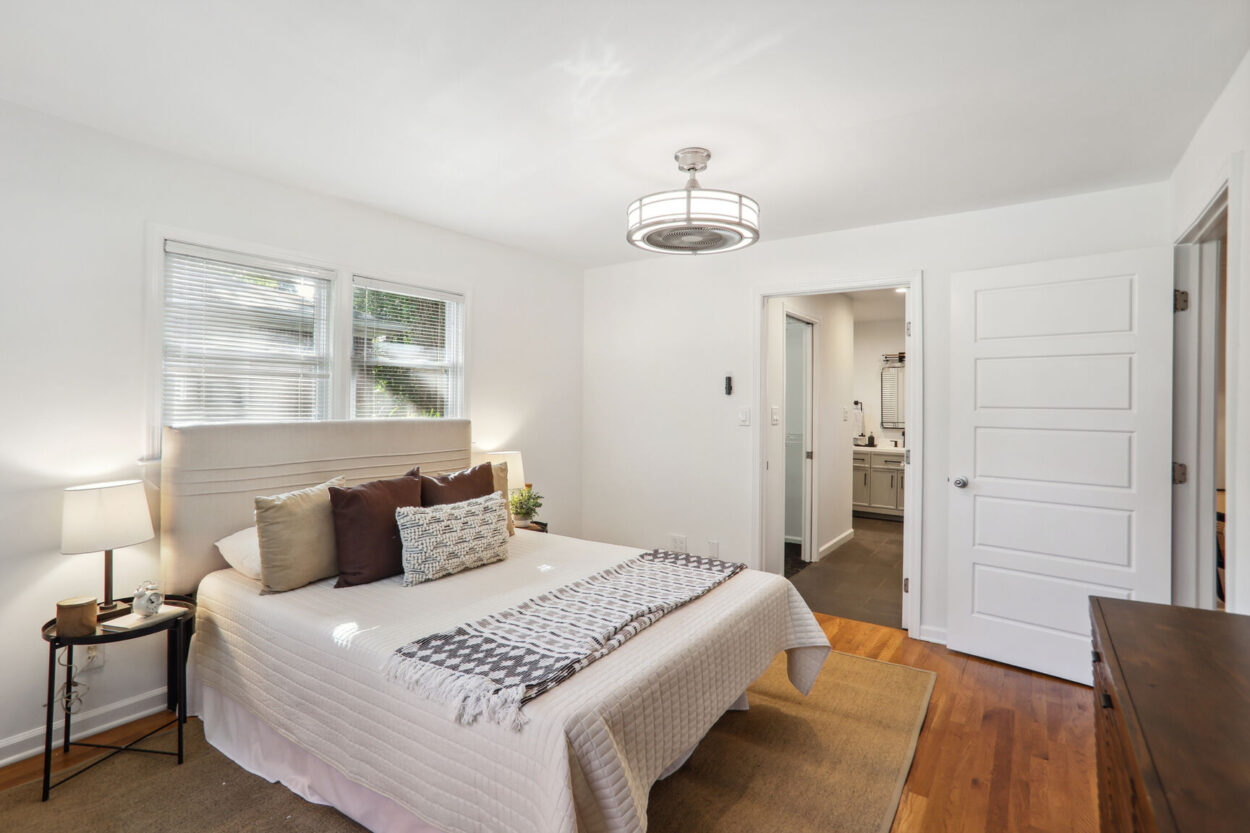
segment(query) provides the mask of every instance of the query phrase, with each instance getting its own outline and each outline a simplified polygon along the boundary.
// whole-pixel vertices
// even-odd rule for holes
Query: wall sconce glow
[[[700,186],[696,174],[706,169],[711,154],[706,148],[690,147],[677,151],[675,155],[679,170],[689,175],[685,189],[661,192],[642,197],[630,204],[627,210],[628,227],[627,239],[630,244],[648,251],[675,254],[706,254],[732,251],[752,245],[759,240],[759,205],[755,200],[735,192],[705,189]]]
[[[907,288],[905,287],[899,287],[894,290],[898,293],[905,293],[907,292]]]

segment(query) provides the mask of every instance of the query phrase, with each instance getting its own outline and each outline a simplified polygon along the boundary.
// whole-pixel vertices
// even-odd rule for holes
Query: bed
[[[790,680],[803,692],[810,689],[830,647],[798,593],[782,578],[749,569],[655,623],[624,645],[525,706],[529,722],[521,731],[487,722],[461,726],[447,710],[386,679],[382,669],[393,650],[409,641],[503,609],[637,555],[639,550],[520,529],[510,542],[508,560],[414,587],[403,587],[399,577],[350,588],[334,588],[332,578],[287,593],[260,595],[258,583],[228,568],[211,542],[251,524],[252,497],[319,483],[339,473],[353,483],[400,474],[415,464],[429,474],[456,471],[469,465],[469,423],[463,419],[210,426],[166,429],[162,465],[162,577],[167,592],[197,592],[197,630],[191,650],[192,700],[211,743],[244,767],[319,803],[331,804],[374,831],[562,833],[645,830],[648,791],[655,781],[680,765],[725,710],[745,705],[744,691],[779,651],[788,651]]]

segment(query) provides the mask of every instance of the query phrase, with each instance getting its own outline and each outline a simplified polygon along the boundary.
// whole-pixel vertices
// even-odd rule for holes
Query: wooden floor
[[[835,650],[934,671],[939,675],[892,833],[1068,833],[1092,833],[1097,829],[1092,694],[1089,688],[952,652],[939,645],[912,640],[901,630],[816,614]],[[171,717],[164,712],[95,736],[96,743],[126,743]],[[42,777],[42,755],[0,769],[0,790]],[[53,760],[55,769],[76,765],[94,756],[91,750],[79,747],[63,758],[58,749]]]
[[[908,638],[905,631],[817,614],[834,650],[935,671],[938,676],[913,763],[891,833],[978,833],[1045,833],[1073,831],[1094,833],[1098,826],[1095,781],[1093,697],[1091,688],[960,654],[937,645]]]
[[[117,745],[125,745],[173,719],[173,711],[162,711],[155,714],[92,736],[80,737],[75,733],[71,740]],[[43,772],[43,757],[42,752],[37,756],[0,768],[0,791],[31,781],[41,781]],[[71,747],[69,754],[64,754],[59,744],[54,747],[52,762],[53,782],[57,781],[57,773],[77,766],[107,753],[85,747]]]

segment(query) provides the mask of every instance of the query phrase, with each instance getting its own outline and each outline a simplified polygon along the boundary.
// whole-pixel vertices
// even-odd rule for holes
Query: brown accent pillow
[[[498,492],[504,499],[507,512],[507,527],[509,536],[515,536],[514,521],[510,507],[508,483],[508,469],[507,462],[492,463],[493,471],[494,491]]]
[[[420,474],[422,507],[458,503],[490,494],[495,490],[493,469],[490,463],[483,463],[471,468],[449,474],[432,477]],[[419,470],[415,469],[407,474],[412,477]]]
[[[370,583],[403,572],[402,545],[396,520],[396,508],[421,506],[421,480],[419,476],[404,476],[398,478],[379,480],[350,487],[331,487],[329,491],[333,515],[339,574],[335,587],[345,587]]]

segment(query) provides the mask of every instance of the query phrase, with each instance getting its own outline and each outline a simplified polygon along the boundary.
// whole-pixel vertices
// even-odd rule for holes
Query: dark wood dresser
[[[1250,831],[1250,617],[1211,611],[1096,597],[1090,599],[1093,628],[1093,667],[1100,816],[1102,833],[1229,833]]]

